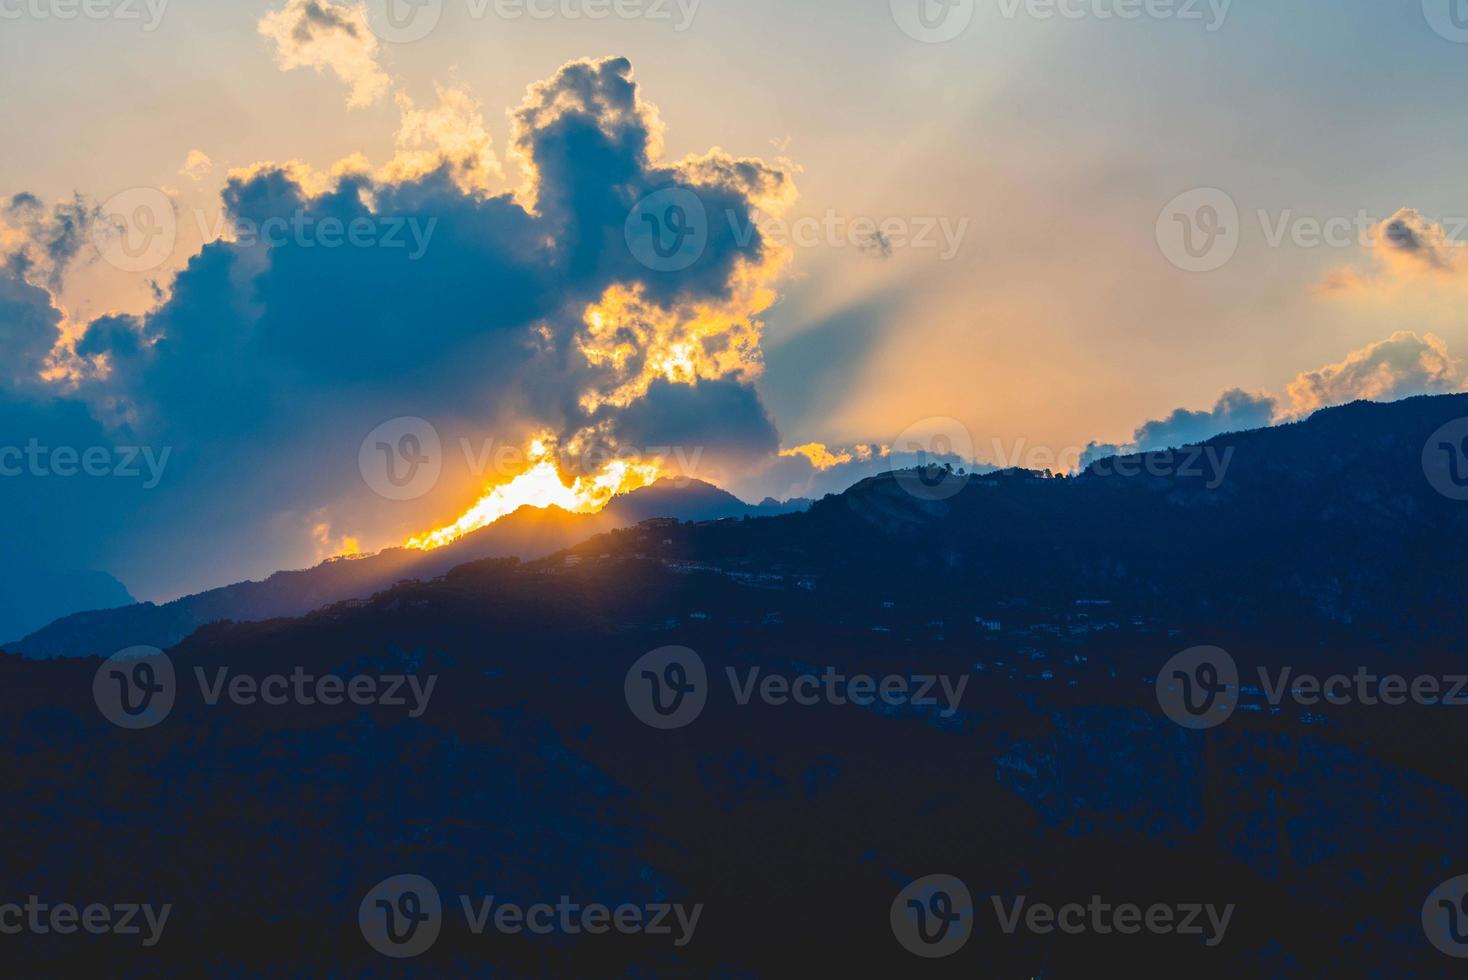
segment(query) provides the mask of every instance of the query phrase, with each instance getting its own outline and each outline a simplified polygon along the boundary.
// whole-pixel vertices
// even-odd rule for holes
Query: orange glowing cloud
[[[622,459],[609,460],[596,474],[579,476],[567,483],[556,461],[554,445],[547,436],[532,441],[528,453],[528,468],[512,479],[489,490],[456,521],[433,531],[414,536],[405,543],[407,547],[430,551],[445,546],[526,506],[544,509],[554,507],[576,514],[599,512],[616,496],[651,484],[661,477],[661,463]]]

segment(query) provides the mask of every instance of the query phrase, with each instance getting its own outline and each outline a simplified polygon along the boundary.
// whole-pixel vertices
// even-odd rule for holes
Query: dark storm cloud
[[[9,481],[0,490],[12,508],[23,501],[38,519],[19,531],[19,546],[41,546],[49,524],[65,521],[82,530],[58,558],[71,564],[105,566],[145,592],[193,586],[302,560],[302,532],[325,511],[342,533],[419,531],[464,506],[464,482],[447,475],[439,491],[396,509],[370,493],[356,470],[362,436],[386,419],[410,414],[430,419],[444,432],[446,469],[455,466],[458,438],[514,440],[534,426],[567,436],[587,426],[634,444],[706,445],[734,456],[775,451],[779,437],[752,387],[734,374],[654,382],[646,394],[587,407],[582,393],[626,380],[578,354],[584,312],[613,286],[634,291],[659,311],[728,302],[738,271],[766,261],[764,240],[711,227],[706,249],[686,271],[657,272],[636,261],[623,236],[629,211],[644,195],[671,185],[690,188],[714,211],[750,212],[753,195],[780,192],[788,176],[761,163],[711,155],[675,164],[657,163],[660,140],[655,114],[639,101],[626,59],[573,63],[533,89],[516,116],[516,146],[533,167],[533,209],[511,195],[489,196],[459,187],[450,166],[401,182],[351,171],[317,184],[293,167],[266,165],[229,179],[222,200],[232,227],[256,232],[205,245],[177,276],[165,301],[144,316],[104,316],[78,330],[79,377],[27,416],[7,415],[22,431],[45,429],[47,411],[72,423],[92,419],[69,439],[144,441],[173,451],[166,479],[140,504],[131,494],[95,495],[83,516],[46,506],[47,488],[36,481]],[[45,291],[24,282],[28,266],[16,262],[0,289],[0,343],[20,374],[33,375],[57,337],[58,314]],[[47,254],[69,257],[80,225],[59,219]],[[354,226],[368,245],[340,243]],[[0,396],[13,397],[19,381],[6,376]],[[38,203],[26,196],[10,206],[33,213]]]

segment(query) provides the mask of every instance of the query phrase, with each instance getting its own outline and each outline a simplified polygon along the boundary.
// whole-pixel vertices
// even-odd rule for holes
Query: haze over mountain
[[[570,546],[593,535],[659,517],[696,521],[785,513],[808,506],[809,501],[766,502],[753,506],[703,481],[667,479],[613,499],[600,513],[575,515],[556,507],[527,507],[433,552],[398,547],[362,557],[335,558],[309,569],[278,572],[264,580],[238,583],[159,604],[141,602],[115,608],[100,600],[97,609],[70,614],[6,646],[25,655],[39,657],[105,654],[134,645],[171,646],[205,623],[223,620],[250,621],[297,615],[344,599],[365,598],[406,578],[431,579],[464,562],[512,556],[528,561]],[[122,602],[131,598],[118,586]]]
[[[136,601],[124,584],[105,572],[68,570],[18,566],[13,568],[5,589],[0,591],[0,636],[22,636],[78,609],[104,609],[123,606]]]

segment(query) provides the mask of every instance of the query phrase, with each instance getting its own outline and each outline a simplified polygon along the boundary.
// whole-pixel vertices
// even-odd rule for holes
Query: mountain
[[[58,618],[80,610],[120,607],[136,602],[125,586],[110,575],[99,571],[12,566],[6,568],[4,588],[0,590],[0,636],[21,636]]]
[[[884,474],[817,502],[804,513],[761,522],[685,526],[668,532],[670,552],[704,564],[749,573],[789,573],[819,580],[842,594],[881,594],[931,604],[945,598],[978,603],[1013,597],[1055,601],[1094,597],[1141,602],[1196,618],[1261,620],[1283,617],[1411,631],[1454,622],[1468,626],[1460,601],[1468,582],[1468,504],[1435,490],[1424,471],[1424,447],[1441,425],[1468,416],[1468,395],[1445,395],[1381,404],[1362,402],[1324,410],[1299,423],[1215,437],[1196,447],[1103,460],[1078,475],[1064,478],[1017,470],[966,476],[934,471],[927,489],[918,473]],[[623,531],[589,541],[576,549],[587,554],[637,552],[642,546]]]
[[[555,507],[543,509],[527,506],[442,548],[428,552],[394,547],[369,556],[332,559],[310,569],[278,572],[261,581],[241,582],[160,604],[148,603],[121,604],[132,599],[124,593],[116,607],[69,614],[5,647],[29,657],[104,655],[138,644],[168,648],[205,623],[227,620],[246,622],[301,615],[334,602],[366,598],[404,579],[433,579],[459,564],[491,558],[516,557],[527,561],[564,549],[593,535],[657,517],[702,521],[785,512],[808,505],[808,501],[751,505],[703,481],[667,479],[613,499],[602,512],[577,516]]]
[[[168,651],[178,682],[170,715],[149,729],[127,732],[106,722],[93,701],[98,659],[0,657],[0,683],[18,709],[0,714],[0,760],[6,782],[36,802],[9,815],[0,875],[21,896],[84,881],[90,893],[173,903],[177,911],[157,946],[46,936],[9,950],[16,975],[469,974],[600,976],[911,975],[916,959],[895,938],[889,912],[910,881],[941,873],[965,882],[975,903],[972,937],[932,975],[1089,976],[1098,962],[1142,963],[1144,976],[1445,976],[1447,962],[1422,933],[1423,901],[1464,867],[1461,829],[1468,818],[1468,731],[1451,705],[1265,702],[1259,688],[1240,688],[1238,712],[1207,732],[1180,728],[1159,707],[1155,681],[1174,654],[1204,644],[1229,650],[1245,678],[1262,666],[1316,674],[1462,675],[1468,503],[1435,490],[1422,461],[1442,451],[1438,427],[1468,416],[1468,395],[1333,408],[1293,425],[1217,437],[1193,453],[1114,459],[1072,479],[1015,471],[966,478],[931,469],[869,479],[800,513],[748,521],[654,522],[613,530],[539,560],[484,559],[293,619],[207,624]],[[693,937],[473,932],[459,910],[488,896],[512,903],[700,903],[705,911]],[[1162,930],[1130,935],[1001,925],[1021,897],[1031,906],[1208,903],[1230,908],[1231,924],[1217,942]],[[442,895],[443,927],[432,947],[395,972],[356,929],[363,896],[389,875],[423,875]],[[419,714],[385,703],[209,698],[202,680],[295,677],[431,680],[435,692]],[[703,670],[661,676],[700,695],[701,713],[673,731],[643,723],[631,697],[648,653],[691,649]],[[908,683],[940,678],[965,692],[949,705],[807,697],[835,676]]]

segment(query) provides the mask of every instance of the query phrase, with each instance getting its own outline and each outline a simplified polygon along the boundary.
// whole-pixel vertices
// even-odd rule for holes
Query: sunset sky
[[[535,436],[700,449],[699,475],[752,500],[839,491],[924,420],[957,419],[981,463],[1021,463],[1039,446],[1070,468],[1089,445],[1148,448],[1298,416],[1326,404],[1463,388],[1468,215],[1458,92],[1439,83],[1468,58],[1468,37],[1429,0],[1419,18],[1383,4],[1220,2],[1154,4],[1172,16],[1120,16],[1127,2],[960,1],[947,17],[972,19],[949,41],[912,37],[913,0],[635,0],[515,4],[444,0],[426,37],[387,42],[380,2],[132,0],[109,17],[61,19],[54,3],[0,0],[0,412],[5,446],[146,446],[171,451],[160,481],[0,478],[8,535],[28,563],[107,570],[143,599],[161,599],[351,550],[384,548],[455,521],[494,483],[465,465],[460,445],[527,447]],[[649,270],[627,254],[628,208],[673,181],[695,187],[713,215],[707,249],[688,270]],[[422,497],[389,501],[358,472],[364,436],[399,416],[429,419],[445,442],[442,479]],[[282,215],[415,217],[425,240],[404,248],[265,247],[239,239],[238,223]],[[125,194],[170,201],[178,239],[147,268],[120,268],[100,214]],[[811,233],[786,239],[775,225],[745,243],[721,216],[754,210]],[[1206,256],[1179,251],[1179,235],[1203,234],[1215,214],[1223,234]]]

